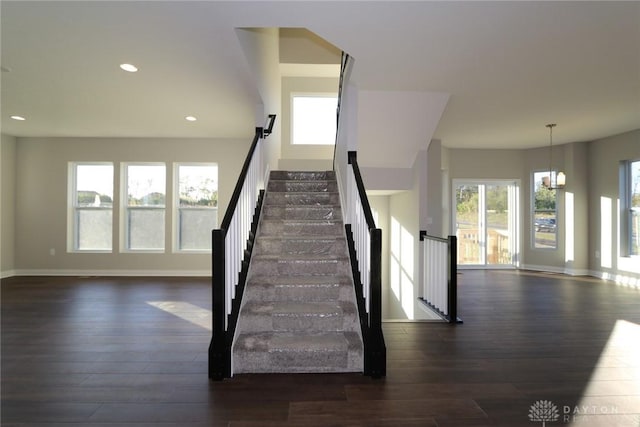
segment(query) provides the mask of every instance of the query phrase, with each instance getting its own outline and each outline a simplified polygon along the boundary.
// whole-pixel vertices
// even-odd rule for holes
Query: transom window
[[[291,101],[292,144],[297,145],[331,145],[335,144],[337,125],[337,96],[334,92],[333,94],[293,94]]]

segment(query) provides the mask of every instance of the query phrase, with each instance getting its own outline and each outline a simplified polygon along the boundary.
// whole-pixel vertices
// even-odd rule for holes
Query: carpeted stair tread
[[[275,171],[270,171],[270,181],[273,180],[277,181],[280,180],[301,180],[305,181],[322,180],[326,180],[328,179],[335,180],[336,176],[334,171],[286,171],[279,170]]]
[[[336,275],[319,275],[315,276],[311,275],[283,275],[281,276],[265,276],[255,277],[252,282],[251,287],[247,289],[247,298],[258,299],[265,301],[318,301],[322,302],[331,301],[350,301],[351,294],[353,293],[353,287],[349,277]]]
[[[318,286],[327,284],[336,285],[350,285],[351,279],[349,276],[331,275],[322,276],[304,275],[290,275],[286,276],[265,276],[253,277],[252,284],[268,286]]]
[[[311,181],[297,180],[270,180],[267,189],[268,191],[281,192],[337,192],[337,185],[336,181],[322,180]]]
[[[289,220],[333,220],[337,219],[341,220],[341,209],[339,206],[331,205],[321,205],[299,206],[281,205],[273,204],[264,207],[263,212],[263,218],[266,220],[272,219]]]
[[[345,248],[346,242],[343,236],[310,235],[280,236],[276,235],[270,236],[262,235],[260,239],[256,242],[255,249],[256,255],[269,254],[273,254],[292,255],[296,254],[323,255],[339,255],[344,256],[348,253]]]
[[[344,275],[348,274],[351,270],[348,257],[333,256],[331,257],[322,257],[311,255],[297,255],[299,256],[287,255],[268,254],[264,255],[255,255],[252,259],[252,272],[257,275],[329,275],[340,274]]]
[[[324,254],[270,254],[258,254],[253,257],[251,261],[268,260],[273,260],[285,262],[295,261],[304,262],[331,262],[331,263],[340,261],[347,262],[349,261],[349,257],[344,254],[332,254],[328,255]]]
[[[297,220],[265,219],[260,222],[260,230],[262,234],[267,235],[290,236],[301,236],[318,235],[343,237],[343,230],[342,221],[334,220]]]
[[[282,192],[266,192],[264,202],[266,206],[275,205],[318,206],[335,205],[340,203],[339,193],[335,192],[310,193],[302,192],[298,193]]]
[[[355,331],[356,308],[353,303],[341,301],[325,302],[277,301],[253,301],[244,306],[241,326],[244,330],[261,331],[296,331],[321,332],[329,330],[338,331]]]

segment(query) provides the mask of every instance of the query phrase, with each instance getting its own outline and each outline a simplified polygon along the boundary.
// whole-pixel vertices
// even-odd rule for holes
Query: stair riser
[[[336,284],[334,285],[277,285],[263,286],[253,285],[246,290],[246,298],[251,300],[278,301],[324,302],[331,301],[348,301],[352,300],[353,289],[348,285],[344,285]]]
[[[344,275],[351,274],[351,268],[348,261],[338,260],[279,260],[255,258],[251,264],[250,277],[262,275],[268,276],[287,275],[291,276],[312,275]]]
[[[315,193],[301,194],[297,193],[266,192],[264,204],[268,206],[273,205],[306,206],[316,206],[339,205],[340,202],[338,193]]]
[[[340,207],[329,206],[325,207],[321,206],[297,206],[289,207],[277,205],[271,205],[269,206],[265,206],[262,213],[262,218],[266,220],[274,219],[281,220],[342,220],[342,215]]]
[[[307,222],[289,222],[269,220],[263,220],[260,226],[260,234],[268,236],[337,236],[341,237],[343,233],[342,223],[329,221]]]
[[[363,369],[349,366],[349,356],[347,351],[308,352],[286,351],[264,352],[249,352],[237,351],[234,361],[234,371],[239,374],[244,373],[283,373],[292,372],[296,373],[309,372],[357,372]]]
[[[323,240],[301,239],[262,239],[257,239],[254,249],[256,255],[265,254],[303,255],[330,255],[346,256],[345,245],[345,239],[329,239]]]
[[[340,340],[309,334],[299,342],[294,337],[295,333],[285,333],[279,338],[276,332],[271,339],[271,334],[262,335],[256,334],[240,337],[236,343],[236,348],[234,352],[234,373],[255,372],[362,372],[363,362],[363,352],[361,340],[355,332],[345,332]]]
[[[268,185],[267,191],[278,192],[338,192],[336,181],[283,181],[271,180]]]
[[[243,304],[239,325],[241,330],[248,330],[254,332],[289,332],[322,333],[328,331],[343,331],[356,332],[358,324],[357,310],[355,305],[351,302],[330,302],[326,301],[316,303],[287,301],[280,303],[269,301],[254,301]]]
[[[321,315],[297,315],[285,313],[279,313],[268,315],[248,314],[244,313],[239,324],[242,330],[250,330],[254,332],[269,331],[292,332],[313,332],[354,330],[354,319],[345,319],[341,312],[334,312]]]
[[[306,171],[302,172],[292,171],[270,171],[270,181],[275,180],[301,180],[305,181],[324,180],[336,180],[335,172],[331,171]]]

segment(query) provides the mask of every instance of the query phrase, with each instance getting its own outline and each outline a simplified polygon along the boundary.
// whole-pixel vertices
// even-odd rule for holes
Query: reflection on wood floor
[[[459,313],[466,323],[456,326],[440,323],[386,323],[384,329],[388,352],[387,377],[376,381],[358,374],[239,375],[223,382],[210,382],[207,377],[207,349],[210,337],[210,286],[207,278],[10,278],[2,281],[2,392],[1,423],[3,427],[120,426],[244,426],[529,426],[542,425],[542,419],[529,418],[536,406],[546,401],[557,410],[557,418],[546,425],[640,427],[640,291],[593,279],[532,272],[464,270],[459,276]]]

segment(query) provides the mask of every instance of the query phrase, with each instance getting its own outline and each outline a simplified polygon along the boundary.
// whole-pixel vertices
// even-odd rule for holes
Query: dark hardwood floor
[[[550,426],[640,426],[640,291],[593,279],[515,271],[463,271],[459,277],[460,314],[465,324],[456,326],[440,323],[386,323],[384,328],[388,352],[387,377],[376,381],[358,374],[280,375],[241,375],[223,382],[210,382],[207,377],[207,349],[210,337],[210,292],[208,278],[12,278],[1,281],[2,366],[1,421],[2,427],[124,426],[236,426],[437,426],[441,427],[522,426]],[[546,400],[558,410],[558,419],[553,422],[553,412],[530,421],[530,409],[539,409]]]

